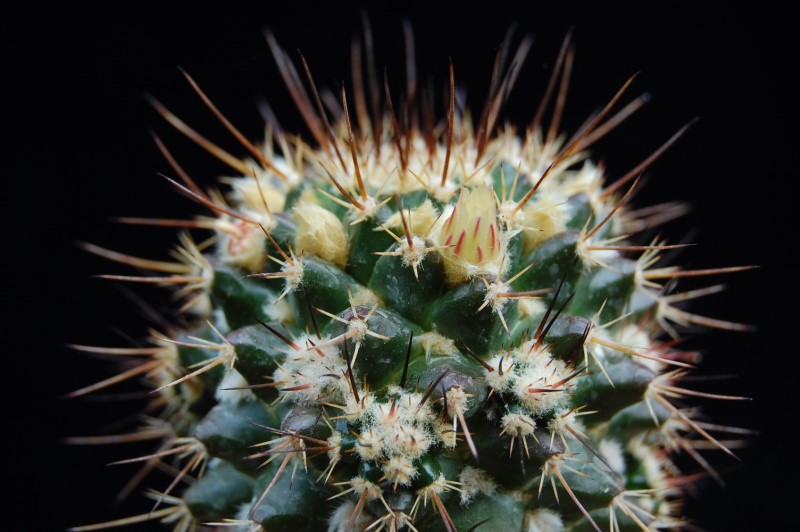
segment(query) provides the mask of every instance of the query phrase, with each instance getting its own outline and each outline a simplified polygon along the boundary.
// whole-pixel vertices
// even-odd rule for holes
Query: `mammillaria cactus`
[[[88,243],[87,251],[148,272],[103,276],[120,281],[172,286],[184,317],[181,324],[153,332],[146,347],[74,346],[80,350],[141,358],[141,362],[115,377],[72,393],[79,397],[128,378],[145,377],[160,415],[130,439],[152,437],[160,442],[155,453],[136,460],[152,466],[161,462],[174,469],[174,481],[159,487],[153,512],[99,527],[157,519],[181,529],[210,524],[257,530],[563,530],[680,528],[683,477],[670,460],[671,452],[685,452],[707,467],[696,446],[731,453],[679,399],[710,395],[682,382],[698,356],[681,348],[676,326],[691,324],[736,329],[739,325],[692,314],[681,303],[717,291],[716,287],[674,294],[670,280],[742,269],[686,270],[660,262],[664,253],[679,247],[656,237],[642,243],[637,235],[685,212],[676,204],[634,210],[628,203],[642,172],[687,129],[681,129],[641,165],[612,182],[589,157],[589,148],[643,103],[639,98],[623,104],[630,79],[574,134],[557,134],[573,59],[568,36],[558,56],[550,83],[529,127],[520,133],[499,123],[499,115],[531,43],[525,38],[514,50],[507,41],[499,52],[486,105],[473,115],[457,101],[457,67],[450,65],[445,116],[435,120],[431,104],[411,75],[402,94],[374,72],[367,38],[353,50],[362,63],[349,87],[319,93],[305,59],[292,60],[269,35],[268,40],[280,70],[313,138],[306,141],[284,133],[272,117],[264,144],[248,142],[187,73],[186,78],[199,97],[249,153],[242,159],[214,145],[155,98],[151,103],[169,123],[233,169],[223,192],[200,188],[157,138],[174,171],[168,182],[207,211],[195,220],[125,219],[130,223],[185,227],[171,263],[138,257]]]

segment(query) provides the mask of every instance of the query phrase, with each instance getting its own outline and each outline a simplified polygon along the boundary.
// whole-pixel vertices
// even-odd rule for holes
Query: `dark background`
[[[134,469],[103,464],[144,453],[148,446],[77,448],[62,445],[60,438],[129,428],[142,402],[58,401],[63,394],[109,375],[110,365],[63,349],[64,342],[112,345],[145,335],[148,322],[121,291],[89,275],[122,271],[75,248],[81,239],[135,255],[162,258],[175,238],[170,230],[124,227],[108,221],[115,216],[189,217],[199,209],[175,194],[155,172],[172,173],[150,139],[148,129],[156,130],[192,176],[205,186],[226,170],[164,123],[141,96],[151,92],[203,134],[236,154],[243,153],[194,95],[175,67],[188,70],[217,104],[253,140],[262,136],[256,101],[267,98],[288,131],[304,132],[264,42],[262,28],[270,27],[286,50],[302,49],[320,86],[349,83],[349,40],[359,29],[358,10],[297,8],[293,11],[241,10],[220,6],[214,9],[115,8],[114,12],[34,9],[3,13],[2,30],[5,69],[4,130],[3,213],[11,240],[5,256],[6,336],[4,355],[12,362],[6,378],[6,460],[11,462],[11,519],[15,530],[51,530],[133,514],[147,508],[137,494],[115,510],[111,499]],[[696,268],[760,263],[761,270],[729,276],[730,290],[692,307],[704,314],[758,325],[756,334],[704,332],[686,344],[707,353],[701,374],[738,376],[703,385],[704,390],[753,396],[752,404],[708,404],[706,410],[718,421],[761,431],[749,448],[738,450],[742,463],[718,456],[714,461],[729,484],[723,489],[709,481],[701,485],[702,499],[689,499],[689,512],[699,526],[710,531],[786,528],[795,506],[777,479],[795,469],[790,433],[797,418],[791,380],[796,374],[796,344],[782,339],[789,322],[775,303],[794,294],[798,259],[789,257],[798,219],[788,207],[797,173],[789,171],[789,87],[783,80],[790,69],[788,17],[761,5],[753,12],[723,4],[701,9],[670,3],[646,13],[637,5],[618,9],[532,6],[531,16],[496,8],[434,12],[426,8],[387,12],[369,11],[375,35],[378,67],[386,66],[395,88],[403,81],[401,18],[410,18],[415,29],[419,72],[432,75],[440,91],[452,57],[457,83],[468,88],[468,104],[479,109],[487,89],[495,50],[512,21],[537,38],[503,117],[520,125],[531,119],[564,34],[574,24],[578,52],[563,126],[573,132],[589,113],[605,103],[632,72],[642,71],[629,94],[651,93],[652,102],[594,149],[614,177],[627,172],[693,116],[701,121],[648,172],[650,180],[634,201],[641,206],[665,200],[689,200],[696,208],[687,218],[668,225],[663,232],[676,242],[697,227],[691,238],[700,245],[679,257],[682,263]],[[163,292],[136,289],[158,309],[169,305]],[[163,477],[150,483],[163,490]]]

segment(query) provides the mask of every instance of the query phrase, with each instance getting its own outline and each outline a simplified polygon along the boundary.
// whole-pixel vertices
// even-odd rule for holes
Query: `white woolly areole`
[[[559,359],[552,356],[546,351],[542,350],[528,353],[527,343],[517,350],[516,379],[513,386],[513,392],[534,417],[539,417],[564,405],[568,398],[568,383],[562,383],[569,375],[566,363]]]
[[[363,208],[356,208],[354,205],[349,211],[349,217],[351,225],[363,222],[372,218],[375,216],[382,205],[382,202],[377,201],[375,197],[368,195],[366,199],[357,199]]]
[[[526,532],[564,532],[565,528],[561,517],[557,512],[547,509],[539,509],[526,512],[523,527]]]
[[[599,441],[598,450],[604,457],[613,470],[621,476],[624,476],[626,468],[622,445],[618,441],[607,439]]]
[[[382,489],[377,485],[362,477],[353,477],[348,483],[355,493],[363,493],[365,489],[367,492],[366,500],[372,500],[382,498]]]
[[[480,469],[470,466],[465,466],[460,473],[458,479],[461,484],[460,501],[462,505],[467,505],[473,498],[479,494],[490,496],[496,492],[497,488],[497,484],[488,473]]]
[[[416,235],[412,235],[412,242],[413,248],[409,246],[407,239],[402,239],[399,245],[399,249],[402,262],[404,266],[416,269],[427,254],[428,250],[425,246],[425,240]]]
[[[502,432],[508,434],[513,437],[516,436],[526,437],[534,434],[536,423],[534,419],[527,415],[522,413],[509,412],[503,416],[500,423],[502,427]]]
[[[407,392],[397,387],[390,387],[389,394],[393,399],[386,403],[372,400],[359,417],[362,427],[357,453],[366,459],[390,458],[396,456],[400,456],[413,460],[422,456],[436,440],[432,424],[437,418],[427,401],[422,407],[418,406],[422,398],[422,394]]]
[[[433,482],[417,491],[418,496],[422,496],[427,503],[427,497],[431,495],[432,493],[439,494],[446,491],[450,491],[456,483],[448,481],[442,472]]]
[[[453,423],[448,420],[444,420],[439,417],[434,425],[434,429],[436,436],[443,446],[453,448],[457,445],[458,441],[457,434],[453,427]]]
[[[341,433],[338,431],[333,431],[332,435],[326,440],[330,448],[326,453],[331,464],[337,464],[341,458]]]
[[[359,401],[356,400],[348,384],[348,391],[345,395],[345,400],[344,402],[346,415],[351,418],[358,419],[360,424],[364,426],[367,419],[367,413],[375,399],[374,393],[366,393],[359,387],[358,379],[356,379],[356,384],[359,394]]]
[[[449,412],[466,412],[468,408],[468,403],[471,396],[465,392],[462,387],[453,387],[446,391],[447,408]]]
[[[501,313],[510,299],[502,296],[510,292],[511,292],[511,286],[498,279],[488,284],[488,288],[484,297],[484,303],[490,305],[494,312]]]
[[[237,404],[243,401],[251,401],[257,398],[250,389],[248,389],[249,384],[245,378],[235,369],[230,369],[225,375],[215,393],[215,397],[219,402],[231,404]]]
[[[501,353],[489,359],[487,363],[494,369],[494,371],[484,370],[484,378],[489,386],[497,392],[502,393],[508,391],[512,385],[516,380],[516,376],[513,372],[513,367],[514,359],[509,356],[505,353]],[[502,375],[500,371],[502,368]]]
[[[297,288],[301,283],[303,278],[304,272],[302,261],[302,258],[297,257],[286,263],[282,266],[281,271],[285,276],[285,285],[284,294],[289,293]]]
[[[458,351],[453,340],[435,332],[427,332],[417,337],[417,339],[425,352],[428,363],[432,354],[454,355],[458,353]]]
[[[413,465],[412,461],[406,456],[395,455],[389,458],[383,465],[382,470],[387,480],[395,486],[409,486],[414,478],[418,475],[418,470]]]
[[[372,461],[377,460],[382,457],[382,441],[380,436],[376,432],[368,428],[366,429],[362,429],[356,442],[355,449],[360,458],[364,461]]]
[[[328,523],[327,532],[349,532],[347,526],[351,516],[355,510],[356,504],[349,500],[345,500],[337,507],[328,519]],[[370,523],[373,519],[365,509],[362,509],[354,524],[352,530],[364,530]]]
[[[585,432],[585,427],[573,409],[564,409],[564,410],[556,413],[548,423],[547,428],[550,432],[558,434],[565,432],[568,426],[579,432]]]
[[[345,266],[347,262],[349,247],[349,242],[347,230],[337,216],[321,206],[302,202],[293,208],[293,217],[297,227],[295,246],[298,251],[313,254],[341,268]]]
[[[348,326],[347,337],[352,339],[354,342],[359,343],[365,339],[368,328],[367,322],[359,317],[353,317],[348,322]]]
[[[309,348],[311,344],[304,338],[300,338],[294,343],[301,348],[297,351],[290,349],[286,352],[286,357],[276,369],[273,374],[273,379],[278,385],[280,395],[282,399],[302,404],[314,404],[336,402],[341,402],[346,394],[351,394],[348,385],[342,375],[346,368],[346,363],[342,358],[339,352],[334,346]],[[324,337],[316,343],[321,344],[329,339]]]

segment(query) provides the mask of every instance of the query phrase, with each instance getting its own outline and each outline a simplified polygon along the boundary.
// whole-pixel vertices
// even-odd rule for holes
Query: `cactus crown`
[[[169,182],[211,214],[184,222],[152,220],[148,223],[211,231],[213,239],[182,233],[174,264],[130,256],[89,244],[86,250],[153,274],[105,276],[114,280],[164,284],[174,289],[188,324],[152,333],[150,347],[136,348],[76,346],[88,351],[130,355],[141,362],[117,377],[72,393],[79,396],[140,375],[156,390],[160,421],[139,433],[161,440],[158,452],[141,460],[172,462],[176,481],[161,487],[153,512],[99,527],[156,519],[182,530],[212,522],[249,530],[600,530],[631,530],[680,527],[681,474],[668,458],[681,449],[707,467],[696,448],[728,449],[675,400],[704,394],[681,385],[696,355],[678,349],[675,325],[696,324],[742,330],[743,326],[691,314],[679,305],[714,289],[672,295],[670,279],[710,273],[660,265],[662,251],[674,248],[658,239],[636,244],[636,234],[684,212],[680,208],[633,211],[627,206],[641,167],[610,184],[586,151],[642,102],[615,109],[630,81],[573,137],[554,134],[572,62],[568,37],[563,44],[548,91],[532,123],[521,136],[497,123],[500,109],[516,78],[516,69],[504,64],[509,42],[498,56],[488,101],[476,119],[456,106],[454,67],[450,67],[449,108],[438,124],[412,82],[402,97],[380,89],[370,63],[351,91],[321,99],[304,59],[300,69],[269,35],[268,41],[288,88],[313,137],[312,143],[284,134],[273,120],[268,140],[257,146],[246,140],[187,74],[186,78],[208,107],[249,152],[242,160],[212,144],[155,99],[152,103],[168,122],[233,169],[226,193],[199,188],[159,142],[177,177]],[[541,124],[560,82],[551,127]],[[524,38],[511,65],[522,63],[531,41]]]

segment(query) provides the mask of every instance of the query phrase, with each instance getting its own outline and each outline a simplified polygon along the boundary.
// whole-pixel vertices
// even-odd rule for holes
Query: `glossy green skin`
[[[254,485],[254,480],[251,476],[236,469],[228,461],[218,461],[215,466],[209,468],[200,480],[187,489],[183,496],[185,502],[194,516],[205,521],[212,521],[223,519],[239,509],[237,508],[251,499],[253,495]]]
[[[298,334],[316,327],[328,339],[346,332],[346,325],[308,308],[319,308],[348,320],[354,317],[347,293],[371,290],[382,302],[369,321],[369,329],[390,338],[387,342],[368,336],[361,344],[354,370],[379,398],[400,381],[408,358],[406,389],[423,391],[438,381],[429,398],[435,411],[442,411],[442,390],[460,386],[471,398],[464,414],[480,457],[477,463],[462,440],[454,449],[435,445],[415,463],[418,473],[411,486],[399,486],[396,491],[382,479],[381,463],[361,461],[354,451],[360,426],[345,418],[324,423],[339,412],[325,405],[293,405],[290,398],[275,404],[280,392],[272,386],[254,388],[255,399],[238,405],[216,404],[214,392],[225,372],[221,367],[203,377],[206,391],[195,409],[200,417],[191,434],[204,443],[214,461],[204,477],[183,494],[189,509],[199,522],[236,517],[249,504],[252,520],[270,531],[322,530],[341,499],[327,500],[344,489],[336,484],[359,475],[383,487],[389,505],[399,511],[411,510],[417,491],[433,484],[440,474],[455,482],[464,466],[478,466],[493,476],[498,488],[492,495],[479,494],[463,507],[456,491],[446,490],[439,495],[458,530],[525,530],[525,512],[545,507],[558,512],[569,530],[592,530],[591,524],[573,503],[560,481],[555,481],[558,502],[548,479],[540,497],[536,495],[544,464],[569,454],[580,460],[561,470],[568,484],[597,523],[607,523],[610,501],[624,490],[646,487],[640,464],[627,454],[628,476],[613,472],[574,438],[551,438],[549,414],[537,420],[536,438],[527,437],[528,454],[523,454],[519,438],[510,457],[511,434],[500,435],[499,419],[508,412],[522,408],[510,394],[491,393],[484,367],[474,357],[485,361],[533,334],[546,316],[525,316],[512,299],[502,311],[511,333],[506,333],[496,312],[489,307],[479,311],[487,289],[478,278],[457,286],[447,286],[442,259],[432,250],[418,267],[418,279],[399,256],[376,256],[375,251],[397,251],[397,243],[377,227],[397,209],[391,201],[371,220],[350,226],[343,208],[320,196],[322,204],[341,217],[350,235],[349,263],[343,270],[313,255],[303,255],[304,276],[300,285],[286,296],[295,316],[294,324],[269,323],[268,308],[284,288],[279,282],[245,277],[242,271],[216,263],[211,293],[213,304],[226,318],[216,324],[235,348],[235,367],[250,385],[263,385],[287,355],[287,345],[259,323],[263,321],[276,330]],[[581,230],[596,218],[585,194],[570,197],[568,228],[524,254],[523,235],[515,235],[508,244],[509,278],[532,262],[537,264],[513,283],[513,291],[553,289],[543,300],[549,304],[562,284],[554,309],[569,301],[560,315],[549,314],[544,346],[556,357],[580,368],[584,362],[584,341],[601,306],[600,324],[628,312],[644,312],[651,306],[634,291],[632,262],[619,260],[614,271],[583,264],[575,252]],[[585,426],[596,429],[585,440],[595,449],[602,438],[625,443],[650,433],[655,425],[642,399],[655,374],[625,354],[609,353],[606,367],[614,386],[596,368],[573,381],[569,405],[599,412],[584,419]],[[264,501],[255,508],[256,501],[277,474],[284,455],[259,468],[265,459],[247,458],[265,447],[251,446],[281,437],[262,427],[293,431],[323,441],[336,432],[341,436],[341,458],[327,483],[316,479],[329,462],[325,451],[307,460],[307,467],[281,475]],[[458,353],[426,353],[419,338],[424,332],[435,332],[454,341]],[[439,514],[431,500],[415,514],[418,530],[445,530]],[[293,241],[294,229],[290,217],[281,215],[275,236],[282,246]],[[363,507],[375,520],[386,512],[383,504],[373,499]],[[187,353],[182,355],[186,366],[213,357],[213,352]],[[427,197],[423,191],[403,196],[404,205],[414,207]],[[633,530],[638,526],[625,516],[618,516],[622,530]],[[299,189],[288,194],[287,213],[299,195]],[[347,350],[352,355],[356,344],[348,339]],[[514,173],[505,169],[506,187]],[[355,308],[364,317],[370,306]],[[500,171],[494,177],[500,195]],[[346,496],[355,504],[359,493]],[[270,261],[264,271],[277,271]],[[265,251],[276,255],[271,243]]]

